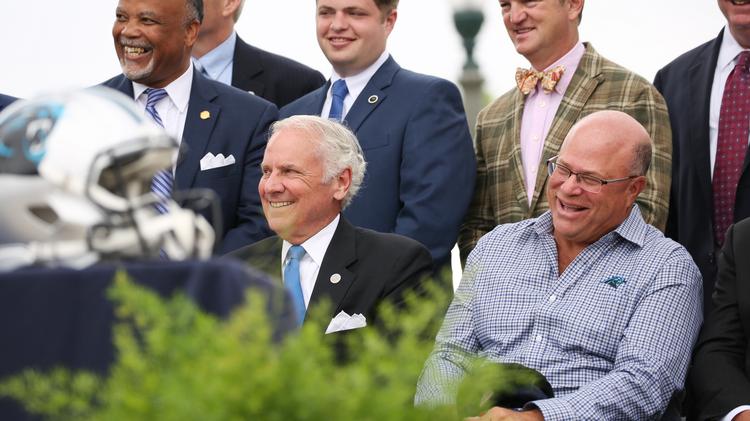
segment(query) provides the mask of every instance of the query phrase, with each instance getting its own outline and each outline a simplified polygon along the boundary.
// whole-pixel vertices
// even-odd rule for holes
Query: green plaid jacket
[[[475,147],[477,162],[477,176],[473,199],[461,229],[458,240],[462,258],[466,258],[482,235],[490,231],[498,224],[509,223],[539,216],[549,208],[545,193],[547,182],[546,160],[557,154],[566,135],[573,124],[588,114],[605,109],[620,110],[634,117],[646,128],[654,143],[651,167],[647,174],[647,185],[637,200],[645,221],[664,231],[666,222],[671,175],[671,130],[665,100],[647,80],[599,55],[587,42],[585,52],[560,104],[544,144],[531,205],[529,205],[523,176],[520,140],[520,130],[525,98],[516,87],[498,98],[480,112],[477,118]]]

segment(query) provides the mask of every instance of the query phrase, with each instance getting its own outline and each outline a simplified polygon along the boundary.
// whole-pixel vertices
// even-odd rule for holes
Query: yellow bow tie
[[[520,91],[525,95],[529,94],[536,86],[537,82],[541,80],[541,84],[544,91],[548,93],[552,91],[560,79],[565,69],[565,66],[560,65],[546,72],[542,72],[531,69],[526,69],[518,68],[515,76],[517,85]]]

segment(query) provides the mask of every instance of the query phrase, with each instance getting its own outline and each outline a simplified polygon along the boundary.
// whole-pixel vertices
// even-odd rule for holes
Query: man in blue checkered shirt
[[[701,276],[686,250],[643,221],[635,200],[644,187],[651,156],[651,142],[645,129],[634,118],[617,111],[601,111],[583,118],[571,129],[558,155],[549,160],[547,194],[551,210],[537,218],[499,226],[482,238],[468,258],[464,275],[418,384],[416,404],[436,405],[453,403],[457,386],[473,356],[501,362],[523,364],[544,374],[556,393],[554,398],[527,403],[522,412],[496,407],[482,416],[481,420],[643,420],[659,418],[676,392],[682,391],[692,348],[702,321]]]

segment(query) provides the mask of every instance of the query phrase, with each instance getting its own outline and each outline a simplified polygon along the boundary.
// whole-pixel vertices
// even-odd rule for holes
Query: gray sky
[[[112,45],[111,30],[117,0],[6,1],[0,7],[0,37],[3,41],[4,57],[0,72],[0,92],[26,98],[45,91],[96,84],[120,72]],[[581,28],[582,40],[591,42],[599,52],[651,80],[658,69],[681,53],[715,37],[725,22],[714,0],[590,0],[586,3]],[[400,0],[398,21],[389,41],[389,50],[402,67],[456,81],[464,59],[464,53],[452,21],[452,6],[457,0]],[[237,28],[238,33],[247,41],[260,47],[295,59],[318,69],[327,77],[330,69],[315,40],[314,16],[315,4],[312,0],[248,0]],[[515,67],[527,65],[526,61],[514,51],[503,26],[497,0],[484,0],[485,22],[479,35],[476,56],[487,81],[486,90],[493,97],[512,87]]]

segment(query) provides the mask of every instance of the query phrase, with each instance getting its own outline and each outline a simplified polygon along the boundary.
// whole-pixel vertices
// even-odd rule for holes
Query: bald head
[[[587,148],[594,153],[600,153],[604,156],[609,157],[610,161],[625,166],[629,175],[645,175],[650,165],[652,152],[652,141],[646,129],[633,117],[621,111],[609,110],[603,110],[591,114],[578,121],[568,133],[561,149],[561,155],[570,142],[587,142]]]

